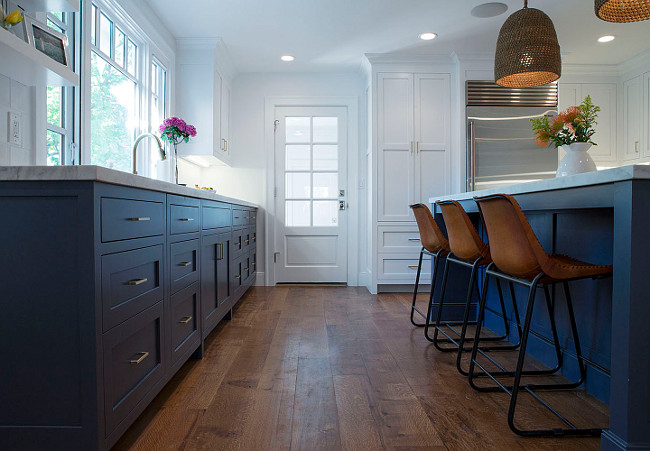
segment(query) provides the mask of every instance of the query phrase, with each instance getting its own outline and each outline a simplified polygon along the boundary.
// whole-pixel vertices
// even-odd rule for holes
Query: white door
[[[274,258],[276,281],[280,283],[329,282],[347,282],[347,206],[346,202],[347,186],[347,109],[343,107],[276,107],[275,112],[276,209],[277,215]]]

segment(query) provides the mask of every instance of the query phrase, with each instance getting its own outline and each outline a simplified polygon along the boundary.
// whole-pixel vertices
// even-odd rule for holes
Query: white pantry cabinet
[[[413,284],[415,278],[420,248],[418,229],[409,206],[415,203],[428,203],[428,198],[451,193],[451,72],[431,70],[405,70],[397,63],[394,68],[386,66],[373,70],[370,79],[372,87],[372,109],[373,119],[371,123],[372,155],[373,164],[372,183],[374,193],[372,211],[373,280],[371,290],[377,289],[382,290],[380,286]],[[430,260],[425,258],[423,274],[430,272]]]
[[[596,163],[608,164],[617,162],[617,83],[559,83],[559,109],[563,111],[569,107],[579,105],[587,95],[591,96],[592,102],[601,108],[597,119],[596,132],[592,139],[597,144],[588,151]]]
[[[431,196],[448,194],[450,187],[450,80],[449,74],[392,73],[377,73],[377,160],[378,164],[377,183],[378,190],[377,221],[414,221],[409,204],[422,202],[426,203]]]
[[[643,122],[643,95],[642,75],[623,81],[623,148],[621,154],[622,160],[632,160],[639,159],[641,155],[641,145]]]

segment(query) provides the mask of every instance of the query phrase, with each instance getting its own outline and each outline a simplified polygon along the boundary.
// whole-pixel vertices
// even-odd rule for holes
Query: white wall
[[[192,185],[198,183],[203,186],[211,186],[220,194],[252,202],[260,206],[263,211],[267,210],[267,184],[273,184],[273,180],[269,180],[266,167],[267,157],[265,149],[265,123],[274,119],[265,117],[265,100],[270,97],[356,97],[360,99],[359,105],[365,105],[365,85],[361,73],[248,73],[236,76],[232,85],[230,134],[232,146],[232,167],[219,166],[202,169],[200,181],[191,181]],[[264,272],[266,240],[264,225],[264,212],[258,216],[258,234],[260,238],[258,249],[259,272]],[[359,108],[360,143],[357,148],[365,150],[366,130],[365,108]],[[359,174],[365,174],[365,166],[364,151],[359,151]],[[360,221],[360,230],[364,230],[365,221]],[[361,216],[365,206],[356,210]],[[366,253],[360,249],[359,256]],[[258,283],[263,279],[258,276]],[[366,175],[360,175],[364,180]],[[361,247],[366,244],[358,243]]]
[[[36,164],[35,137],[35,89],[23,85],[0,74],[0,164],[5,166],[30,165]],[[8,144],[8,115],[9,111],[21,114],[23,131],[23,142],[21,147]]]

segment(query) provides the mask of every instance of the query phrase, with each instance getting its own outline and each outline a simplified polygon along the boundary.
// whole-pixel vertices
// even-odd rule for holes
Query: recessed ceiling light
[[[613,41],[616,37],[613,35],[606,35],[599,38],[598,37],[598,42],[604,43]]]
[[[490,2],[488,3],[481,4],[475,7],[471,11],[471,15],[478,18],[488,18],[497,16],[502,14],[506,12],[508,8],[506,4],[499,2]]]
[[[437,34],[432,32],[426,32],[419,35],[420,39],[425,40],[432,40],[436,38],[437,36]]]
[[[282,57],[281,55],[281,60],[286,62],[290,62],[295,60],[295,57],[290,55],[283,55]]]

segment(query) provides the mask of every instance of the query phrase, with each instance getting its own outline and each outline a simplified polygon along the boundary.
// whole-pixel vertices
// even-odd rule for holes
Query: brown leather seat
[[[419,204],[409,205],[415,216],[419,231],[422,246],[429,252],[433,254],[437,253],[442,250],[443,254],[449,252],[449,243],[435,221],[428,207],[424,204]]]
[[[489,245],[483,242],[478,233],[471,220],[463,208],[457,201],[450,200],[436,202],[442,213],[446,228],[451,253],[457,258],[467,262],[472,263],[481,258],[480,264],[484,265],[491,262],[490,250]]]
[[[560,254],[547,254],[543,249],[517,201],[511,196],[504,194],[498,194],[489,196],[474,198],[480,209],[487,231],[492,260],[498,269],[504,273],[529,280],[532,280],[542,272],[547,276],[541,282],[564,280],[587,277],[603,276],[612,273],[613,265],[594,265]]]

